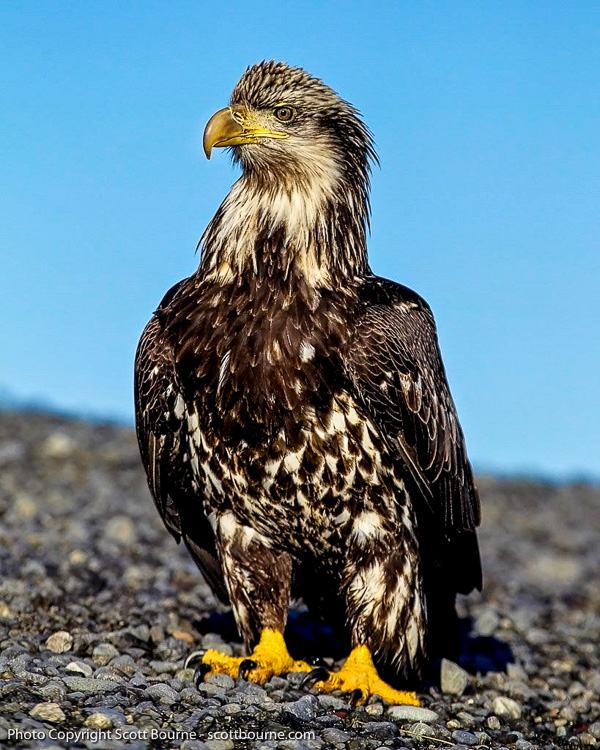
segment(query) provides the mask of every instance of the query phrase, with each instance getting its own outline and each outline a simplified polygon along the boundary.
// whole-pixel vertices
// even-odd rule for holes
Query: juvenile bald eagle
[[[152,495],[168,530],[185,544],[219,599],[230,604],[250,655],[244,660],[209,651],[203,654],[197,673],[224,672],[264,683],[273,674],[311,669],[290,657],[282,636],[291,597],[302,597],[310,609],[349,632],[352,650],[340,672],[313,671],[316,689],[353,691],[356,700],[376,692],[390,702],[416,702],[415,694],[395,690],[378,676],[373,663],[392,680],[416,683],[428,656],[449,648],[456,633],[455,595],[482,586],[475,527],[479,522],[479,499],[440,355],[433,316],[426,302],[410,289],[372,274],[367,257],[370,162],[376,158],[372,138],[357,111],[325,84],[299,68],[266,61],[247,69],[234,89],[229,105],[210,118],[203,137],[207,158],[214,147],[228,147],[243,171],[203,234],[199,269],[168,291],[142,335],[136,357],[136,415],[138,440]]]

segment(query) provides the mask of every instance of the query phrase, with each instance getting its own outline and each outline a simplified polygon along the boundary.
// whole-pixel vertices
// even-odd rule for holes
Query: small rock
[[[216,740],[209,740],[206,744],[209,750],[234,750],[235,746],[233,740],[225,739],[220,739]]]
[[[179,664],[175,662],[170,661],[166,661],[152,660],[149,665],[152,670],[158,674],[169,673],[176,673],[179,669]]]
[[[0,619],[12,619],[14,616],[14,614],[6,603],[0,601]]]
[[[33,718],[53,723],[63,723],[66,719],[66,715],[57,703],[51,702],[44,703],[40,703],[33,707],[29,713],[29,715]]]
[[[523,738],[519,738],[515,743],[516,750],[536,750],[536,746],[534,744]]]
[[[128,516],[122,515],[116,515],[107,522],[104,533],[107,538],[120,544],[132,544],[136,539],[136,532],[135,527],[132,521]]]
[[[421,739],[426,736],[432,736],[433,729],[426,723],[422,722],[417,722],[410,727],[410,733],[417,739]]]
[[[518,719],[521,715],[521,706],[514,700],[505,696],[497,696],[492,703],[492,711],[498,716],[507,716],[513,719]]]
[[[105,730],[111,728],[113,724],[112,720],[109,716],[101,712],[97,712],[92,714],[87,718],[85,722],[85,726],[101,730]]]
[[[42,445],[41,450],[43,456],[47,458],[56,459],[64,459],[71,455],[75,449],[75,442],[67,435],[60,432],[56,432],[47,438]]]
[[[111,643],[99,643],[93,650],[92,658],[94,662],[102,666],[107,665],[111,660],[119,655],[118,651]]]
[[[285,708],[288,712],[300,719],[305,721],[309,721],[313,719],[315,715],[315,708],[318,700],[312,695],[307,695],[294,702],[287,704]]]
[[[45,643],[46,647],[51,651],[59,654],[67,652],[72,648],[73,642],[73,637],[68,631],[59,631],[49,636]]]
[[[501,729],[501,724],[497,716],[491,716],[486,719],[486,726],[493,731],[497,731]]]
[[[225,690],[229,690],[235,688],[235,680],[231,677],[229,675],[216,673],[217,674],[210,674],[207,678],[205,682],[209,684],[217,686]]]
[[[323,739],[326,743],[333,744],[343,744],[351,738],[350,734],[344,731],[334,728],[328,728],[323,730],[321,735]]]
[[[85,677],[89,677],[93,674],[93,669],[87,664],[83,662],[78,661],[71,662],[65,667],[66,671],[83,675]]]
[[[474,627],[475,632],[482,636],[487,637],[492,636],[498,629],[500,622],[500,617],[493,609],[487,609],[475,620]]]
[[[168,685],[164,683],[156,683],[148,687],[145,692],[151,697],[153,701],[166,705],[170,705],[179,701],[179,695]]]
[[[14,505],[14,510],[17,515],[27,520],[34,518],[37,512],[37,506],[34,499],[24,494],[19,494],[16,499]]]
[[[347,703],[342,699],[336,696],[330,695],[323,693],[322,695],[321,692],[318,696],[318,701],[321,706],[330,711],[344,710],[347,706]]]
[[[128,655],[121,655],[112,659],[108,665],[110,669],[120,674],[131,676],[136,672],[136,664],[132,657]]]
[[[582,732],[579,736],[579,744],[586,746],[595,746],[597,743],[597,739],[588,732]]]
[[[528,679],[527,674],[523,668],[520,664],[511,662],[512,663],[508,663],[506,668],[507,676],[510,680],[515,680],[523,682],[527,682]]]
[[[478,744],[477,737],[472,733],[468,731],[462,730],[455,730],[452,734],[452,738],[459,744],[470,746]]]
[[[387,714],[393,721],[406,721],[430,723],[439,721],[439,715],[432,710],[416,706],[406,705],[397,705],[389,707]]]
[[[80,677],[64,677],[63,681],[71,692],[79,692],[91,694],[96,693],[113,691],[119,688],[119,684],[111,680]]]
[[[148,642],[150,639],[150,628],[145,624],[140,624],[140,625],[129,628],[129,632],[138,640],[144,642]]]
[[[372,737],[382,740],[392,738],[397,734],[398,730],[394,723],[382,721],[380,722],[371,722],[365,723],[362,727],[362,731]]]
[[[444,658],[441,663],[441,689],[444,694],[459,696],[463,694],[470,680],[469,674],[461,667],[455,663]]]

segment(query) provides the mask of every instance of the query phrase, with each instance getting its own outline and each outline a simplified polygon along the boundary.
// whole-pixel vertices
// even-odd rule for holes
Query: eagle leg
[[[415,692],[400,691],[391,687],[380,678],[374,665],[371,653],[367,645],[362,644],[355,647],[350,654],[341,669],[337,672],[331,672],[326,679],[315,682],[313,687],[321,692],[329,693],[338,690],[352,694],[352,703],[356,705],[365,703],[371,695],[378,695],[389,704],[399,705],[404,704],[418,706],[419,702]],[[317,668],[319,678],[323,673],[322,668]]]
[[[281,632],[269,627],[263,629],[259,642],[249,657],[233,657],[212,649],[205,652],[201,663],[195,671],[202,680],[208,673],[217,673],[226,674],[234,678],[240,676],[247,680],[261,685],[267,682],[272,676],[286,674],[293,672],[311,672],[311,667],[307,662],[294,660],[289,653]]]

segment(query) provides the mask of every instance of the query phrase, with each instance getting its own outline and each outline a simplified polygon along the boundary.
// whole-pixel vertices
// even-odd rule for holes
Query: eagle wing
[[[226,603],[228,599],[216,551],[213,531],[203,509],[201,500],[193,490],[190,461],[183,461],[186,450],[186,413],[185,402],[175,363],[173,350],[163,326],[162,313],[187,280],[183,280],[168,292],[144,330],[137,349],[135,361],[135,401],[137,438],[150,489],[165,526],[178,542],[182,539],[213,590]]]
[[[408,479],[423,499],[435,526],[442,529],[455,569],[457,590],[462,592],[481,587],[481,569],[475,530],[480,521],[480,503],[463,436],[439,351],[435,322],[428,304],[412,290],[387,280],[372,277],[363,286],[362,309],[350,337],[346,363],[347,373],[354,387],[356,396],[381,431],[391,449],[399,455],[408,470]]]

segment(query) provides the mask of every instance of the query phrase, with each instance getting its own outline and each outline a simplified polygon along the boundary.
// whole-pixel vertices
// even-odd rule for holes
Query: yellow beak
[[[272,131],[259,126],[255,126],[254,119],[246,110],[239,108],[225,107],[214,114],[208,122],[204,130],[203,145],[206,156],[210,159],[212,148],[216,148],[255,143],[262,138],[287,138],[289,134],[278,131]]]

